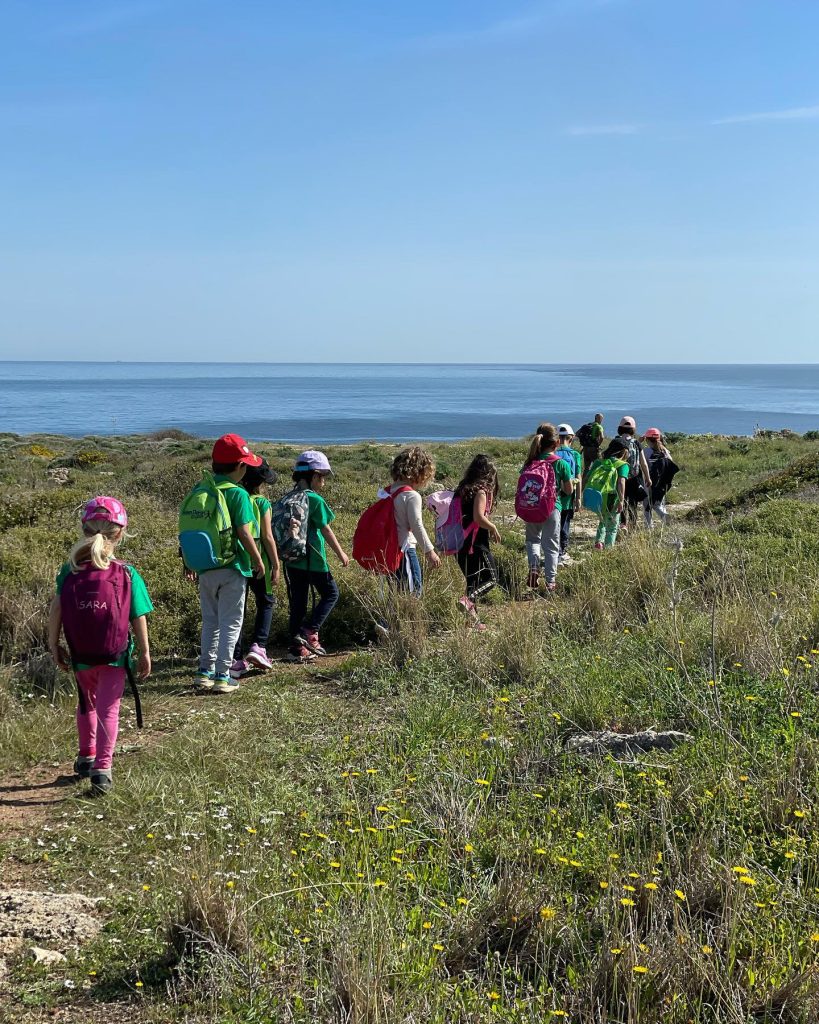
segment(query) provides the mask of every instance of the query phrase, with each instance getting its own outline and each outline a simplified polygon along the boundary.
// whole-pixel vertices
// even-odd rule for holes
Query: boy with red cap
[[[234,555],[229,565],[199,571],[198,578],[202,621],[200,663],[194,681],[198,688],[217,693],[230,693],[238,689],[239,681],[230,677],[233,655],[243,624],[247,579],[254,575],[262,578],[266,570],[251,531],[255,519],[248,491],[238,486],[248,466],[259,467],[264,460],[251,452],[245,440],[236,434],[226,434],[215,442],[212,452],[213,485],[222,493],[227,506],[233,538]]]

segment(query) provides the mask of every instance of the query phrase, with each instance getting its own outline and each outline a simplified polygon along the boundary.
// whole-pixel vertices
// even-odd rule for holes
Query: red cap
[[[660,439],[662,435],[660,430],[655,427],[651,427],[646,430],[644,437],[651,439]]]
[[[263,459],[251,452],[245,440],[237,434],[226,434],[219,438],[213,446],[212,461],[225,464],[236,463],[241,463],[255,467],[262,465]]]

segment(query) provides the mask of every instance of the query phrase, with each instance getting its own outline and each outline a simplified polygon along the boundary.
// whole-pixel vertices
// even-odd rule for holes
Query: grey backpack
[[[279,556],[284,563],[293,563],[306,557],[308,553],[308,534],[309,502],[307,490],[295,488],[273,503],[271,510],[271,525]]]

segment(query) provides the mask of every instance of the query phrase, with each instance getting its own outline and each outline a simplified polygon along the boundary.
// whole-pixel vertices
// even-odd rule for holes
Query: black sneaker
[[[89,778],[91,774],[95,758],[92,756],[86,756],[78,755],[73,765],[73,770],[74,774],[81,778]]]
[[[90,774],[91,790],[92,794],[98,796],[107,794],[113,789],[112,774],[110,770],[95,771]]]

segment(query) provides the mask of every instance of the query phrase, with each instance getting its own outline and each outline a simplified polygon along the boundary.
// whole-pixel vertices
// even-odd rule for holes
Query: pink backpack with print
[[[558,456],[552,454],[542,459],[537,459],[526,465],[520,476],[515,498],[515,510],[518,517],[526,523],[544,523],[554,512],[557,500],[557,489],[554,465],[559,460]]]

